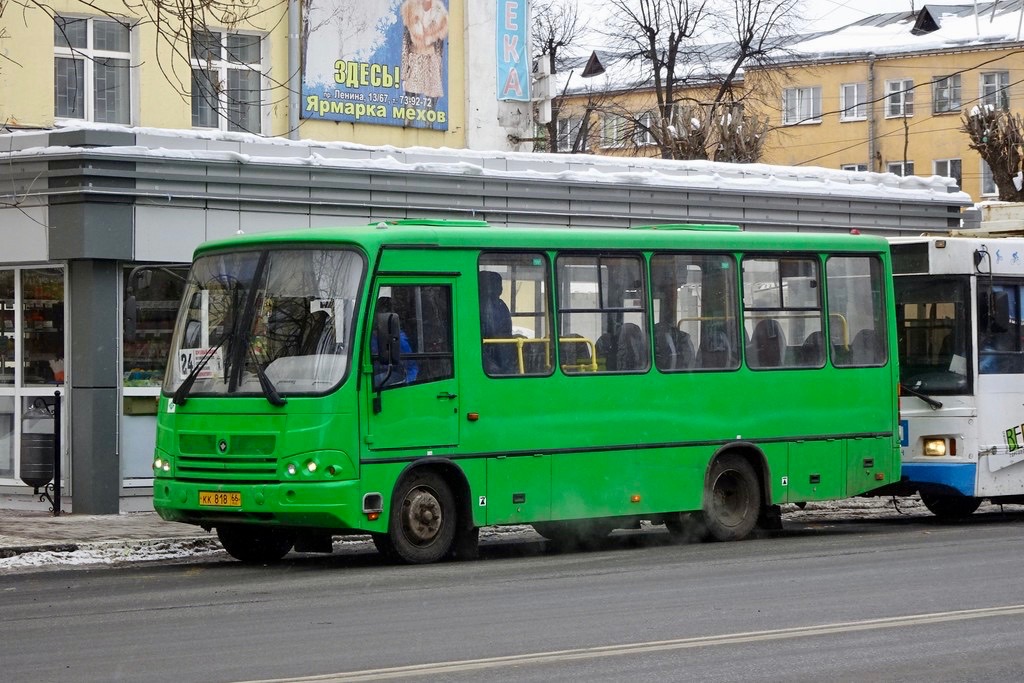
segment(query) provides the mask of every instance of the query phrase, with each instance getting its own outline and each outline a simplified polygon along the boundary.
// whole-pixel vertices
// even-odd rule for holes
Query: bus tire
[[[761,514],[762,496],[758,477],[752,465],[740,455],[727,453],[715,459],[709,469],[705,484],[702,520],[710,539],[720,541],[733,541],[745,538],[754,528]]]
[[[419,564],[435,562],[444,558],[452,551],[457,525],[455,500],[450,487],[446,481],[436,473],[427,471],[420,473],[414,472],[403,480],[395,490],[389,523],[388,536],[396,559],[407,564]]]
[[[981,503],[981,499],[967,496],[945,495],[939,495],[931,493],[921,492],[920,497],[926,508],[941,521],[955,521],[968,517],[976,511]]]
[[[219,541],[227,553],[241,562],[249,564],[267,564],[279,561],[291,550],[294,544],[294,537],[289,533],[278,528],[246,525],[223,525],[216,528]]]

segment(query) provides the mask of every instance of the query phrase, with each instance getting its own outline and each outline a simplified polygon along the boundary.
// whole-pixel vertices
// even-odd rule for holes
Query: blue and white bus
[[[1024,238],[923,237],[890,239],[894,273],[901,388],[900,408],[903,476],[898,493],[919,493],[925,506],[939,518],[954,519],[972,514],[985,499],[995,503],[1024,503],[1024,357],[1021,322],[1024,293]]]

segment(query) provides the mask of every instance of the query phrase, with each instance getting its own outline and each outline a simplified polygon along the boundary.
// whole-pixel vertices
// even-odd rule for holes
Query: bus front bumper
[[[370,521],[364,512],[358,480],[334,482],[249,484],[202,483],[157,478],[154,482],[153,501],[155,510],[165,520],[195,524],[205,527],[214,527],[219,524],[252,523],[294,528],[319,529],[338,531],[377,531],[380,524]]]

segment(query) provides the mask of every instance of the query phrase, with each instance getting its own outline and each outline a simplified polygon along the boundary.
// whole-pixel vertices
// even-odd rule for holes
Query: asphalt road
[[[967,681],[1024,680],[1024,515],[979,515],[961,525],[942,525],[929,518],[788,523],[786,530],[739,543],[672,546],[663,532],[617,533],[601,550],[559,553],[540,542],[523,539],[486,544],[479,561],[411,567],[385,565],[371,550],[300,557],[272,567],[248,567],[232,562],[189,563],[113,569],[38,572],[0,577],[0,677],[6,681],[245,681],[286,680],[605,681],[639,680],[760,681],[836,680]]]

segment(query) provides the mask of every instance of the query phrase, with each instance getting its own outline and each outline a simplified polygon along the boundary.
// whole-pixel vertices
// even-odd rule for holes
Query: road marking
[[[935,624],[1024,614],[1024,604],[1018,605],[942,612],[760,631],[656,641],[505,656],[374,669],[290,678],[262,679],[238,683],[345,683],[426,675],[433,676],[522,665],[554,663],[645,653],[799,638],[882,629]]]

